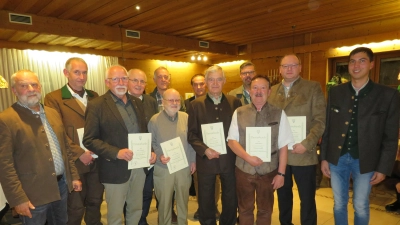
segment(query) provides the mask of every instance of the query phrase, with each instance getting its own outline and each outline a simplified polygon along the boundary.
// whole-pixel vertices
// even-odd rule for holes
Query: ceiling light
[[[140,10],[140,6],[136,6],[136,10]]]
[[[201,61],[200,60],[202,59],[201,55],[198,55],[197,60]]]
[[[193,61],[196,59],[194,55],[192,55],[191,58],[192,62]]]
[[[203,56],[203,61],[207,61],[208,59],[208,57],[207,56]]]
[[[197,61],[195,60],[200,61],[207,61],[208,59],[208,57],[200,53],[196,53],[194,54],[190,57],[192,61]]]

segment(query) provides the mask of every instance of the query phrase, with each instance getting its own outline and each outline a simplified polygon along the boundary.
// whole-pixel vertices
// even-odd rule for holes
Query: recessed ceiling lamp
[[[140,6],[137,5],[136,8],[136,10],[140,10]]]

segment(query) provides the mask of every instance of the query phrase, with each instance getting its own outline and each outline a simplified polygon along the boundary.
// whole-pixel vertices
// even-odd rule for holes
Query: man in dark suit
[[[348,192],[350,175],[353,181],[353,192],[354,224],[369,224],[369,196],[372,186],[382,181],[386,175],[390,175],[395,161],[398,142],[399,114],[399,95],[397,90],[375,83],[369,79],[369,72],[374,66],[373,52],[369,48],[359,47],[350,52],[348,69],[351,76],[351,81],[331,88],[328,97],[326,129],[323,136],[321,148],[321,169],[325,176],[330,177],[334,198],[334,214],[335,224],[348,224],[347,206],[349,196]]]
[[[206,89],[205,76],[202,74],[195,74],[191,79],[191,85],[195,95],[189,98],[184,101],[187,110],[190,106],[190,102],[191,102],[197,98],[205,95],[206,93]],[[216,215],[217,219],[219,218],[220,214],[219,210],[218,212],[217,204],[219,200],[220,192],[220,180],[218,176],[216,177],[215,190],[215,197],[216,211]],[[198,190],[198,186],[197,171],[191,176],[193,176],[194,184],[195,192],[196,190],[197,199],[198,201],[198,194],[197,196]],[[194,214],[194,219],[199,219],[199,215],[198,208]]]
[[[188,110],[189,117],[188,128],[188,140],[196,152],[196,160],[198,180],[198,186],[199,220],[201,224],[216,225],[216,209],[214,196],[215,182],[216,177],[219,173],[222,186],[222,210],[219,223],[226,225],[232,225],[236,223],[237,201],[235,183],[235,162],[236,156],[228,146],[226,146],[226,154],[221,154],[215,150],[207,146],[203,140],[202,131],[202,124],[217,123],[222,123],[224,132],[224,142],[226,139],[234,110],[242,105],[240,100],[233,96],[222,94],[222,88],[226,81],[224,73],[221,67],[215,65],[206,70],[205,76],[208,92],[205,96],[200,97],[191,102],[191,106]]]
[[[143,133],[147,131],[143,105],[139,99],[128,94],[127,92],[128,74],[125,68],[119,65],[109,67],[106,72],[106,86],[110,89],[107,93],[89,102],[85,115],[86,119],[83,142],[86,148],[89,149],[99,156],[98,160],[100,181],[104,184],[107,204],[107,220],[110,225],[122,224],[122,213],[125,202],[127,203],[126,212],[126,225],[137,225],[142,213],[142,196],[145,179],[145,171],[141,168],[128,170],[128,161],[132,160],[133,154],[132,150],[128,149],[128,133]],[[149,162],[154,163],[155,157],[154,152]]]
[[[78,136],[77,129],[84,127],[85,121],[85,113],[87,102],[99,96],[96,92],[83,88],[87,80],[88,67],[85,61],[80,58],[75,57],[67,60],[63,72],[68,81],[68,83],[60,89],[54,91],[46,95],[44,100],[44,104],[57,110],[61,117],[68,137],[70,140],[71,151],[82,182],[82,192],[71,192],[68,196],[68,225],[80,225],[83,217],[86,224],[95,225],[101,224],[101,218],[100,207],[103,200],[103,194],[104,188],[99,179],[97,162],[92,156],[93,153],[89,150],[85,150],[80,147],[80,141]]]
[[[51,225],[66,224],[68,219],[67,212],[67,200],[68,192],[81,190],[81,183],[72,156],[62,121],[56,110],[40,104],[41,96],[41,85],[36,74],[27,70],[21,70],[11,76],[12,90],[19,101],[0,114],[0,181],[9,204],[19,214],[23,224],[45,224],[46,220]]]
[[[138,69],[131,69],[128,73],[129,77],[128,86],[128,90],[129,94],[140,99],[143,103],[146,125],[147,125],[152,116],[158,112],[158,105],[155,99],[148,95],[143,94],[147,83],[147,79],[146,75],[142,70]],[[143,191],[143,204],[142,209],[143,209],[141,217],[138,225],[148,225],[146,217],[147,217],[151,203],[153,194],[153,190],[154,186],[153,177],[154,168],[152,165],[148,170],[146,177],[144,186]]]

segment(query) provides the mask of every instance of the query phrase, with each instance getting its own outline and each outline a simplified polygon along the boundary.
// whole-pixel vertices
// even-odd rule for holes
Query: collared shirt
[[[284,88],[285,93],[285,97],[287,97],[290,89],[293,85],[295,81],[296,82],[300,77],[299,75],[298,78],[294,80],[294,81],[290,83],[288,87],[286,85],[285,87],[284,80],[282,80],[282,85]]]
[[[361,88],[357,89],[355,88],[352,82],[351,83],[352,86],[355,92],[355,95],[358,96],[359,92],[368,84],[369,80],[369,77],[366,82]]]
[[[128,99],[126,104],[119,98],[116,96],[111,92],[111,95],[121,116],[128,131],[128,133],[139,133],[140,129],[138,123],[138,119],[136,114],[133,108],[133,106],[127,95]]]
[[[86,108],[87,106],[87,102],[88,102],[86,90],[84,93],[83,97],[82,97],[78,94],[73,91],[69,86],[68,84],[66,85],[72,96],[82,103]]]
[[[17,103],[21,106],[29,110],[35,115],[39,115],[45,131],[47,138],[49,142],[49,146],[52,153],[54,166],[55,166],[56,176],[64,174],[65,168],[62,156],[60,145],[56,135],[47,119],[43,106],[39,104],[40,108],[41,109],[37,112],[31,109],[27,106],[22,104],[18,101]]]
[[[278,148],[281,148],[285,146],[294,142],[292,135],[291,129],[286,115],[284,111],[282,110],[281,118],[280,120],[279,127],[278,144]],[[239,142],[239,131],[237,119],[237,110],[235,110],[234,114],[233,112],[232,120],[226,141],[233,140]]]
[[[176,113],[173,117],[169,116],[167,112],[164,110],[163,111],[164,115],[165,114],[169,121],[173,122],[177,119],[178,115],[178,113]]]
[[[157,89],[156,96],[156,97],[158,105],[159,112],[163,110],[164,109],[162,101],[163,99],[162,95],[158,92],[158,91]]]
[[[211,94],[207,93],[207,94],[213,101],[215,105],[218,105],[221,101],[222,97],[222,93],[217,97],[212,96]]]
[[[248,104],[252,103],[251,102],[251,98],[249,93],[244,87],[243,85],[243,95],[245,98]]]

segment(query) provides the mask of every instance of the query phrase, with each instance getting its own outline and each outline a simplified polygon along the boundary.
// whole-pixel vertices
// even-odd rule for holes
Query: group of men
[[[356,48],[349,54],[349,71],[352,81],[330,89],[327,104],[319,83],[303,79],[300,75],[302,68],[301,60],[294,54],[285,55],[280,62],[282,82],[272,87],[268,77],[258,74],[253,63],[247,62],[240,66],[241,86],[225,95],[222,90],[226,80],[223,69],[215,65],[208,68],[203,75],[198,73],[190,79],[195,95],[184,102],[179,92],[169,87],[171,76],[166,67],[156,68],[153,78],[157,88],[149,95],[144,94],[147,78],[145,73],[138,69],[126,70],[123,66],[115,65],[107,69],[105,83],[109,90],[102,96],[84,88],[87,78],[87,65],[83,59],[73,57],[67,61],[63,73],[69,81],[65,86],[46,95],[44,105],[40,104],[41,86],[36,74],[27,70],[18,71],[11,78],[12,90],[18,101],[0,114],[0,181],[10,206],[15,208],[24,224],[80,224],[83,218],[86,224],[100,224],[100,209],[104,190],[107,204],[107,224],[123,224],[122,213],[125,207],[125,223],[129,225],[145,225],[154,187],[159,215],[158,224],[172,224],[174,211],[173,207],[174,195],[177,203],[177,224],[187,224],[188,197],[192,173],[196,178],[199,223],[206,225],[215,225],[219,216],[219,223],[225,225],[236,224],[239,212],[239,224],[271,224],[275,189],[278,196],[279,220],[282,225],[292,224],[293,194],[293,177],[298,187],[301,224],[317,224],[315,196],[318,158],[316,146],[322,136],[321,169],[325,176],[330,177],[334,196],[334,215],[336,224],[347,224],[348,189],[350,176],[353,180],[353,205],[355,209],[355,224],[369,224],[369,195],[371,186],[378,183],[391,173],[396,154],[399,123],[399,97],[396,90],[374,83],[368,77],[373,65],[373,52],[367,48]],[[152,133],[152,151],[148,168],[128,169],[128,164],[135,156],[128,143],[128,133]],[[166,156],[161,145],[178,137],[186,154],[187,167],[170,174],[167,164],[176,156]],[[253,142],[247,139],[257,137],[257,128],[270,128],[269,160],[250,154],[256,148],[264,148],[258,143],[265,135]],[[209,146],[203,125],[222,126],[223,141],[227,143],[223,151]],[[305,117],[305,139],[295,140],[290,124],[291,119]],[[220,184],[222,209],[220,215],[217,208]],[[254,204],[258,205],[254,221]],[[83,138],[78,132],[83,127]]]

